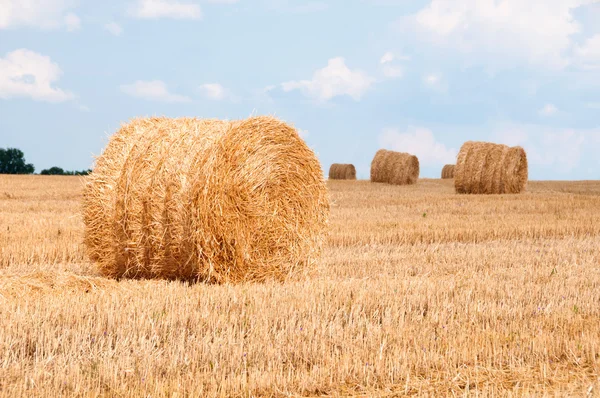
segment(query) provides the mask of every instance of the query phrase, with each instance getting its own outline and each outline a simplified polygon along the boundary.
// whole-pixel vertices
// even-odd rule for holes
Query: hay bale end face
[[[291,126],[271,117],[255,117],[234,122],[188,118],[175,119],[165,118],[136,119],[125,125],[112,137],[86,183],[83,202],[85,229],[85,245],[89,256],[104,276],[119,278],[158,278],[203,281],[217,283],[250,281],[281,280],[303,273],[314,263],[322,243],[329,212],[328,194],[320,165],[314,154]]]
[[[356,180],[356,170],[354,165],[350,164],[331,164],[329,171],[329,180]]]
[[[457,193],[466,194],[516,194],[524,191],[528,180],[528,163],[526,153],[523,148],[490,143],[469,141],[464,144],[459,153],[455,170],[455,188]]]
[[[398,185],[406,185],[415,184],[419,178],[420,170],[419,159],[415,156],[407,153],[403,153],[381,149],[375,155],[371,165],[371,182],[380,182]]]
[[[444,179],[452,179],[454,178],[455,170],[455,165],[445,165],[442,170],[442,174],[441,178]]]

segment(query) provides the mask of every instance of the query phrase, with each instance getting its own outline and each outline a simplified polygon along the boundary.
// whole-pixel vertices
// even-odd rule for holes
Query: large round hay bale
[[[441,178],[444,179],[450,179],[454,178],[455,170],[455,165],[445,165],[442,170],[442,174]]]
[[[397,185],[402,185],[415,184],[419,178],[420,168],[418,158],[414,155],[381,149],[375,155],[371,164],[371,181],[387,183]]]
[[[271,117],[255,117],[234,122],[188,118],[175,119],[163,118],[136,119],[125,125],[112,137],[87,181],[84,194],[85,245],[90,258],[96,263],[101,274],[117,278],[159,278],[203,281],[216,283],[284,279],[301,273],[314,263],[322,242],[329,212],[328,194],[320,165],[314,154],[291,126]]]
[[[350,164],[331,164],[329,171],[329,179],[334,180],[356,180],[356,170],[354,165]]]
[[[525,190],[528,178],[528,163],[526,153],[523,148],[490,143],[469,141],[464,144],[459,153],[455,170],[455,188],[457,193],[474,194],[491,194],[520,193]]]

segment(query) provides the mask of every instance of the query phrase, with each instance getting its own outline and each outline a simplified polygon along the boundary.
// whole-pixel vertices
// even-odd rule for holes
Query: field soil
[[[241,397],[262,396],[600,396],[600,182],[530,182],[522,195],[472,196],[454,194],[452,180],[421,180],[414,186],[394,186],[358,181],[329,181],[332,209],[329,234],[319,264],[307,279],[282,283],[227,285],[190,284],[157,280],[111,280],[101,277],[85,256],[81,210],[82,178],[51,176],[0,176],[0,396],[7,396]]]

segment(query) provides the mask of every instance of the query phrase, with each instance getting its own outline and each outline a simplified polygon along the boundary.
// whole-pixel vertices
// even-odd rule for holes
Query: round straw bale
[[[413,155],[381,149],[377,151],[371,164],[371,182],[382,182],[397,185],[402,185],[415,184],[419,178],[420,168],[418,158]]]
[[[331,164],[329,171],[329,179],[334,180],[356,180],[356,170],[354,165],[350,164]]]
[[[523,148],[490,143],[469,141],[464,144],[459,153],[454,173],[456,193],[469,194],[491,194],[520,193],[525,190],[528,178],[528,165],[526,153]]]
[[[321,246],[329,212],[328,195],[320,165],[314,154],[291,126],[271,117],[255,117],[234,122],[188,118],[175,119],[163,118],[136,119],[125,125],[114,135],[88,178],[84,193],[85,244],[89,255],[104,276],[119,278],[158,278],[202,281],[219,283],[284,279],[301,273],[315,261]]]
[[[456,165],[445,165],[442,170],[442,174],[441,178],[444,179],[450,179],[454,178],[455,166]]]

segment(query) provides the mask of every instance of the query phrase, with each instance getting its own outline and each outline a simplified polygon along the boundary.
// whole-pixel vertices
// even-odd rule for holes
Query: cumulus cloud
[[[403,132],[395,128],[385,128],[379,137],[379,142],[382,147],[401,152],[407,152],[416,155],[422,165],[436,165],[454,163],[458,152],[452,148],[447,148],[445,144],[437,141],[432,131],[426,128],[420,127],[410,127]]]
[[[299,90],[308,97],[321,101],[327,101],[337,96],[347,95],[357,101],[366,93],[376,80],[360,70],[352,70],[347,67],[344,58],[340,57],[329,59],[327,66],[315,72],[311,80],[305,80],[284,82],[281,86],[283,90],[287,92],[295,90]]]
[[[115,22],[111,22],[104,25],[104,29],[108,31],[110,33],[115,36],[119,36],[122,34],[123,30],[121,26],[117,23]]]
[[[58,65],[52,61],[49,57],[26,49],[19,49],[6,54],[5,58],[0,58],[0,98],[7,99],[21,97],[27,97],[38,101],[57,102],[61,102],[73,99],[75,95],[54,86],[54,83],[59,80],[62,72]]]
[[[431,73],[423,76],[423,83],[428,89],[441,92],[445,92],[447,89],[447,85],[443,78],[441,74],[437,73]]]
[[[587,69],[596,70],[600,69],[600,33],[589,38],[581,45],[576,47],[575,52],[576,61],[582,68]]]
[[[0,29],[6,29],[22,27],[33,27],[43,29],[51,29],[64,28],[69,31],[73,31],[79,29],[81,25],[81,21],[77,15],[68,11],[74,7],[74,1],[70,0],[0,0]]]
[[[231,93],[230,91],[218,83],[207,83],[200,86],[200,90],[206,98],[217,101],[228,100],[235,102],[239,101],[239,98]]]
[[[157,80],[151,81],[136,81],[135,83],[120,86],[121,91],[133,97],[140,98],[147,100],[166,102],[188,102],[192,100],[188,97],[171,93],[169,91],[166,84],[163,81]]]
[[[551,104],[546,104],[544,107],[539,110],[539,114],[542,116],[547,116],[545,117],[551,116],[557,113],[558,111],[557,107],[555,105]]]
[[[570,64],[568,53],[573,44],[572,36],[582,31],[580,25],[574,17],[574,9],[598,0],[533,0],[529,1],[515,0],[433,0],[414,15],[399,21],[399,26],[409,26],[421,33],[436,45],[447,47],[461,54],[473,63],[487,64],[496,67],[503,65],[512,66],[515,62],[560,69]],[[468,54],[477,54],[471,58]]]
[[[320,12],[327,10],[329,6],[327,2],[319,1],[308,1],[301,4],[295,4],[295,2],[291,0],[267,0],[267,7],[273,10],[286,13],[295,14],[306,14]]]
[[[388,51],[380,58],[380,63],[384,76],[390,78],[397,78],[403,76],[403,68],[395,63],[399,58],[392,52]]]
[[[492,141],[512,146],[517,145],[522,146],[527,152],[528,160],[531,165],[546,168],[550,168],[561,174],[570,172],[580,165],[586,146],[594,145],[595,137],[598,137],[599,131],[568,129],[560,129],[534,125],[508,125],[496,128],[496,132],[492,136]]]
[[[70,12],[71,13],[66,14],[64,18],[64,21],[67,31],[71,32],[77,30],[81,28],[81,22],[80,18],[76,15],[74,13]]]
[[[129,12],[132,17],[143,19],[157,19],[161,18],[184,19],[202,19],[202,11],[200,6],[195,3],[186,3],[173,0],[139,0],[129,8]]]

